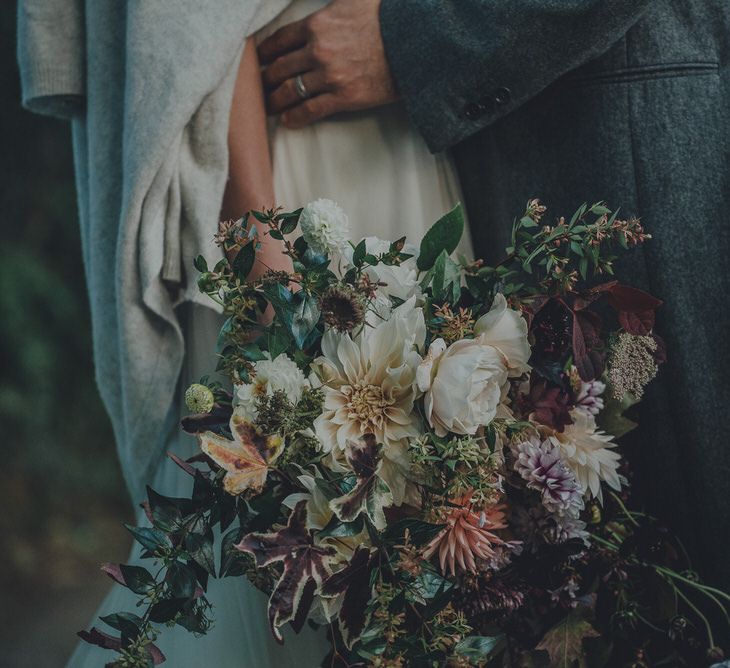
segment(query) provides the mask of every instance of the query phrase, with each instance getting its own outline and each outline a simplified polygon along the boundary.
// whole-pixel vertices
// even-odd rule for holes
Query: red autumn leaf
[[[119,564],[109,563],[102,563],[101,570],[120,585],[127,586]]]
[[[616,281],[610,281],[593,287],[577,296],[573,302],[573,310],[580,311],[585,309],[614,288],[619,283]]]
[[[625,311],[620,311],[618,315],[619,322],[625,331],[632,335],[643,336],[650,334],[654,326],[655,320],[655,314],[654,310],[648,310],[639,312]]]
[[[663,302],[651,295],[639,289],[619,284],[614,284],[608,292],[608,296],[609,304],[618,312],[624,311],[638,313],[657,309]]]
[[[573,361],[581,378],[587,382],[595,379],[598,375],[598,370],[594,364],[594,356],[591,355],[587,346],[579,317],[574,313],[572,333],[572,339]]]
[[[326,597],[335,597],[344,593],[343,599],[339,614],[340,627],[345,641],[349,648],[352,641],[360,635],[365,623],[367,605],[371,597],[370,574],[376,562],[375,555],[371,553],[370,548],[359,546],[345,568],[330,576],[323,584],[321,594]]]
[[[525,413],[531,415],[534,420],[552,428],[559,432],[563,431],[565,426],[573,422],[569,412],[570,400],[568,395],[563,389],[533,375],[529,394],[520,396],[519,403],[521,410]]]
[[[121,639],[110,635],[98,630],[96,627],[92,627],[90,631],[82,630],[77,633],[78,637],[85,642],[105,649],[109,649],[117,651],[121,651],[122,647]]]
[[[329,557],[335,554],[335,549],[315,546],[305,525],[307,510],[307,501],[300,501],[291,512],[287,526],[279,531],[267,534],[253,533],[246,535],[236,548],[253,555],[257,568],[281,561],[284,565],[284,570],[269,599],[269,619],[272,633],[278,642],[284,642],[279,628],[287,622],[293,621],[294,626],[300,628],[306,619],[315,591],[330,574],[328,563]]]

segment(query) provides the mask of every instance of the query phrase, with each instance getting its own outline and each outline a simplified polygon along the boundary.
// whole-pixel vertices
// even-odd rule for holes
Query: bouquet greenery
[[[275,638],[286,623],[298,631],[307,622],[324,626],[332,644],[327,666],[702,666],[723,658],[716,641],[715,619],[727,621],[728,595],[701,582],[691,568],[680,543],[655,520],[630,508],[627,465],[615,440],[635,426],[623,413],[639,400],[664,358],[664,345],[653,329],[659,299],[612,279],[614,255],[649,239],[637,219],[621,219],[601,204],[580,207],[571,219],[544,225],[545,207],[533,199],[515,224],[505,260],[495,267],[452,257],[465,227],[459,206],[437,222],[416,248],[404,238],[391,242],[374,238],[348,243],[344,214],[334,202],[319,200],[296,212],[265,211],[221,224],[217,239],[225,257],[211,268],[198,257],[199,286],[228,316],[220,335],[218,381],[205,378],[188,388],[184,430],[198,435],[201,454],[187,461],[169,455],[193,479],[190,498],[167,498],[150,489],[145,505],[150,526],[129,527],[152,567],[106,564],[107,574],[140,596],[140,608],[102,618],[115,634],[93,629],[81,637],[120,653],[112,666],[148,666],[165,661],[154,642],[161,625],[176,625],[202,635],[211,624],[211,605],[205,594],[209,577],[244,577],[269,594],[268,617]],[[281,241],[293,269],[248,280],[263,234]]]

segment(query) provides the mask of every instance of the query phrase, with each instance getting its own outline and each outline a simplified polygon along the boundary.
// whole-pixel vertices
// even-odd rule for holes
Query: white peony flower
[[[304,375],[293,360],[286,353],[282,353],[272,360],[267,352],[266,354],[270,358],[258,361],[254,364],[255,376],[252,383],[237,386],[234,407],[234,413],[250,421],[256,418],[256,404],[257,398],[263,395],[271,395],[276,391],[283,391],[290,402],[295,405],[301,398],[303,391],[309,384]]]
[[[314,251],[325,254],[342,253],[348,248],[349,230],[348,217],[338,204],[328,199],[317,199],[304,207],[300,217],[301,231],[306,242]]]
[[[477,321],[474,327],[475,337],[480,339],[482,343],[493,346],[501,352],[506,362],[510,377],[519,376],[530,370],[528,363],[531,352],[530,346],[527,338],[528,326],[526,321],[520,312],[508,307],[506,300],[502,294],[498,293],[495,297],[491,309]]]
[[[425,393],[424,404],[426,417],[438,436],[443,437],[449,432],[460,434],[474,434],[480,426],[489,424],[495,418],[502,395],[502,389],[508,379],[508,369],[503,355],[498,349],[477,338],[457,341],[447,348],[443,339],[435,339],[429,348],[428,354],[418,370],[419,389]]]
[[[612,441],[613,437],[597,429],[594,417],[586,411],[573,409],[570,413],[574,423],[566,426],[564,432],[555,434],[550,438],[561,447],[564,460],[574,472],[578,481],[588,497],[593,497],[602,502],[601,481],[618,491],[621,487],[621,478],[617,471],[621,457],[613,449],[617,445]]]
[[[426,332],[422,309],[415,307],[415,297],[392,311],[390,319],[371,328],[367,327],[353,340],[350,335],[328,330],[322,338],[322,355],[313,364],[323,384],[324,398],[323,412],[313,425],[325,452],[335,456],[344,451],[348,440],[355,441],[369,432],[383,445],[383,456],[394,465],[385,467],[390,472],[402,468],[409,438],[420,434],[420,420],[413,406],[418,393],[415,381],[416,371],[421,361],[417,349],[423,346]],[[405,486],[390,476],[384,477],[397,504],[402,502]]]

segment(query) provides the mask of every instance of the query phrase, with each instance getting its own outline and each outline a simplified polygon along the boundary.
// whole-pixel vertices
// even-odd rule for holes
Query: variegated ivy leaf
[[[335,553],[334,548],[314,546],[311,535],[305,528],[307,501],[299,501],[290,514],[287,526],[279,531],[267,534],[253,533],[246,535],[236,548],[253,555],[257,568],[281,561],[284,565],[284,570],[270,597],[268,610],[271,629],[276,640],[281,643],[283,639],[279,629],[289,621],[297,633],[303,626],[317,590],[325,579],[330,575],[329,560]]]
[[[393,505],[393,496],[387,486],[377,475],[378,464],[380,459],[379,447],[373,434],[366,434],[358,441],[348,441],[346,448],[346,459],[356,477],[356,484],[346,495],[330,500],[330,508],[342,522],[352,522],[364,512],[376,528],[382,529],[387,525],[383,508]]]
[[[284,443],[279,435],[261,435],[255,426],[238,415],[233,415],[230,421],[230,427],[234,440],[230,440],[210,431],[199,434],[200,449],[226,471],[224,479],[224,488],[229,494],[237,495],[249,490],[259,491],[266,481],[269,466],[280,456]]]
[[[371,573],[378,563],[378,552],[368,547],[360,546],[356,550],[346,566],[326,580],[322,586],[321,593],[323,597],[333,598],[342,596],[342,603],[339,610],[340,631],[347,646],[351,647],[353,641],[359,637],[365,625],[367,614],[368,604],[371,598],[372,588],[370,583],[371,579]]]

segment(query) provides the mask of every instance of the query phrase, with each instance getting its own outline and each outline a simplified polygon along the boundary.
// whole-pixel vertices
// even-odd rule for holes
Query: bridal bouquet
[[[495,267],[453,256],[465,226],[460,207],[438,220],[418,245],[370,237],[350,244],[345,213],[333,202],[319,200],[294,213],[267,210],[221,225],[217,239],[226,257],[211,268],[198,257],[199,288],[220,304],[227,318],[219,339],[219,382],[207,376],[188,388],[184,430],[198,435],[200,454],[187,461],[169,455],[193,480],[190,498],[167,498],[150,489],[144,505],[150,526],[129,527],[153,567],[106,564],[106,573],[141,597],[137,612],[124,611],[102,618],[115,634],[95,629],[80,633],[85,640],[120,652],[112,666],[148,666],[165,661],[154,641],[162,625],[178,625],[201,635],[210,627],[212,607],[205,594],[209,577],[244,577],[269,594],[268,617],[272,634],[281,642],[285,624],[298,631],[307,623],[325,626],[332,646],[328,666],[702,666],[723,658],[714,636],[716,620],[727,620],[728,595],[702,583],[691,569],[680,544],[656,520],[629,508],[629,471],[616,440],[635,426],[623,413],[640,399],[664,358],[664,345],[653,329],[659,299],[611,279],[615,254],[649,239],[637,219],[621,219],[601,204],[581,207],[572,217],[545,224],[545,207],[534,199],[515,223],[506,259]],[[248,281],[261,234],[281,241],[293,268]]]

